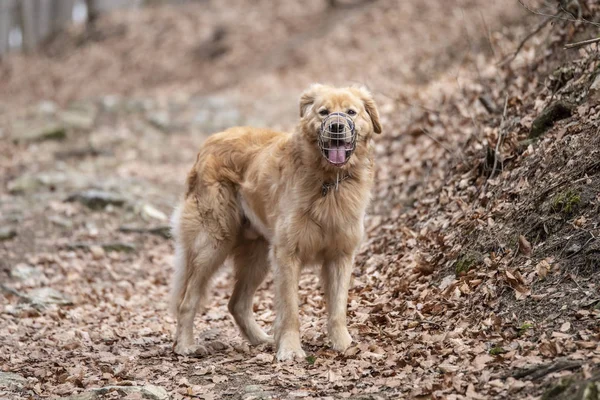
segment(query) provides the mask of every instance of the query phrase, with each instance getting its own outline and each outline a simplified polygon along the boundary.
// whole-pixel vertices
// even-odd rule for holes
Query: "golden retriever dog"
[[[320,266],[328,316],[328,333],[333,349],[344,352],[352,342],[346,323],[347,300],[355,254],[363,237],[363,222],[373,180],[373,153],[371,137],[382,130],[375,102],[367,90],[359,87],[339,88],[315,84],[302,94],[300,101],[300,122],[292,134],[246,127],[236,127],[213,135],[204,143],[188,176],[185,197],[172,216],[173,235],[176,243],[176,269],[173,288],[173,308],[178,322],[173,350],[180,355],[205,354],[207,349],[194,343],[193,319],[208,290],[211,278],[227,258],[233,262],[236,282],[228,307],[243,336],[252,344],[275,343],[278,361],[306,357],[300,342],[298,292],[301,269],[306,265]],[[273,271],[276,316],[273,339],[260,328],[253,316],[253,296],[271,267]]]

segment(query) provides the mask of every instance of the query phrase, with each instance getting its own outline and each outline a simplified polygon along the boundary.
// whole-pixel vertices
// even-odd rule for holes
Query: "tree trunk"
[[[56,0],[38,0],[36,4],[37,6],[37,18],[38,22],[37,27],[37,32],[39,40],[41,41],[47,38],[52,32],[52,27],[53,11],[56,6]]]
[[[66,25],[70,24],[72,21],[72,17],[73,7],[76,0],[57,0],[54,4],[53,27],[52,31],[56,32],[62,29]]]
[[[37,44],[36,23],[37,18],[36,17],[34,0],[21,0],[20,5],[21,18],[21,22],[23,42],[23,49],[26,51],[31,51],[35,48]]]
[[[15,4],[15,0],[3,0],[2,4],[0,4],[0,56],[8,52],[9,48],[9,38],[10,30],[12,26]]]

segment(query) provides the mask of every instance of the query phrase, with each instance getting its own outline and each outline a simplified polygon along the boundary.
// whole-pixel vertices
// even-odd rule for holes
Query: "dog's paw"
[[[303,359],[306,357],[306,353],[302,349],[301,347],[280,347],[277,353],[277,360],[281,362],[290,360],[299,359]]]
[[[332,348],[337,351],[343,352],[349,347],[352,342],[352,338],[347,329],[348,328],[344,328],[331,331],[331,338]]]
[[[173,349],[176,354],[184,356],[199,357],[205,356],[209,354],[209,350],[205,346],[199,345],[184,345],[177,343]]]
[[[265,344],[272,345],[274,344],[274,340],[273,336],[270,336],[266,334],[262,333],[263,334],[252,337],[247,338],[251,345],[255,346],[256,345]]]

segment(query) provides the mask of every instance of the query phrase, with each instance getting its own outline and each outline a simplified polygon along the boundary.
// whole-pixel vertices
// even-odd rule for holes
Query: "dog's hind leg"
[[[235,224],[235,214],[230,214],[220,226],[224,228],[219,231],[215,230],[215,226],[219,227],[219,221],[215,216],[220,211],[220,215],[226,215],[224,209],[205,213],[200,218],[196,205],[192,202],[186,201],[179,215],[174,215],[174,220],[178,217],[180,221],[174,221],[174,232],[176,243],[177,262],[173,298],[173,305],[177,318],[177,329],[173,348],[176,353],[182,355],[203,355],[207,353],[207,348],[195,344],[193,333],[193,326],[194,318],[200,305],[206,296],[212,276],[223,263],[231,251],[234,243],[233,238],[237,236]]]
[[[251,240],[243,241],[235,248],[233,257],[236,279],[235,287],[229,302],[228,307],[243,335],[247,338],[250,343],[254,345],[262,343],[272,343],[273,339],[264,332],[256,322],[253,315],[253,298],[256,291],[266,276],[269,268],[268,257],[268,245],[266,241],[262,239]]]

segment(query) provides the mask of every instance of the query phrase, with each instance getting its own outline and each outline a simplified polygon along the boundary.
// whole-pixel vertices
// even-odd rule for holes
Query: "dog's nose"
[[[330,125],[330,131],[333,133],[343,133],[345,128],[344,124],[334,123]]]

